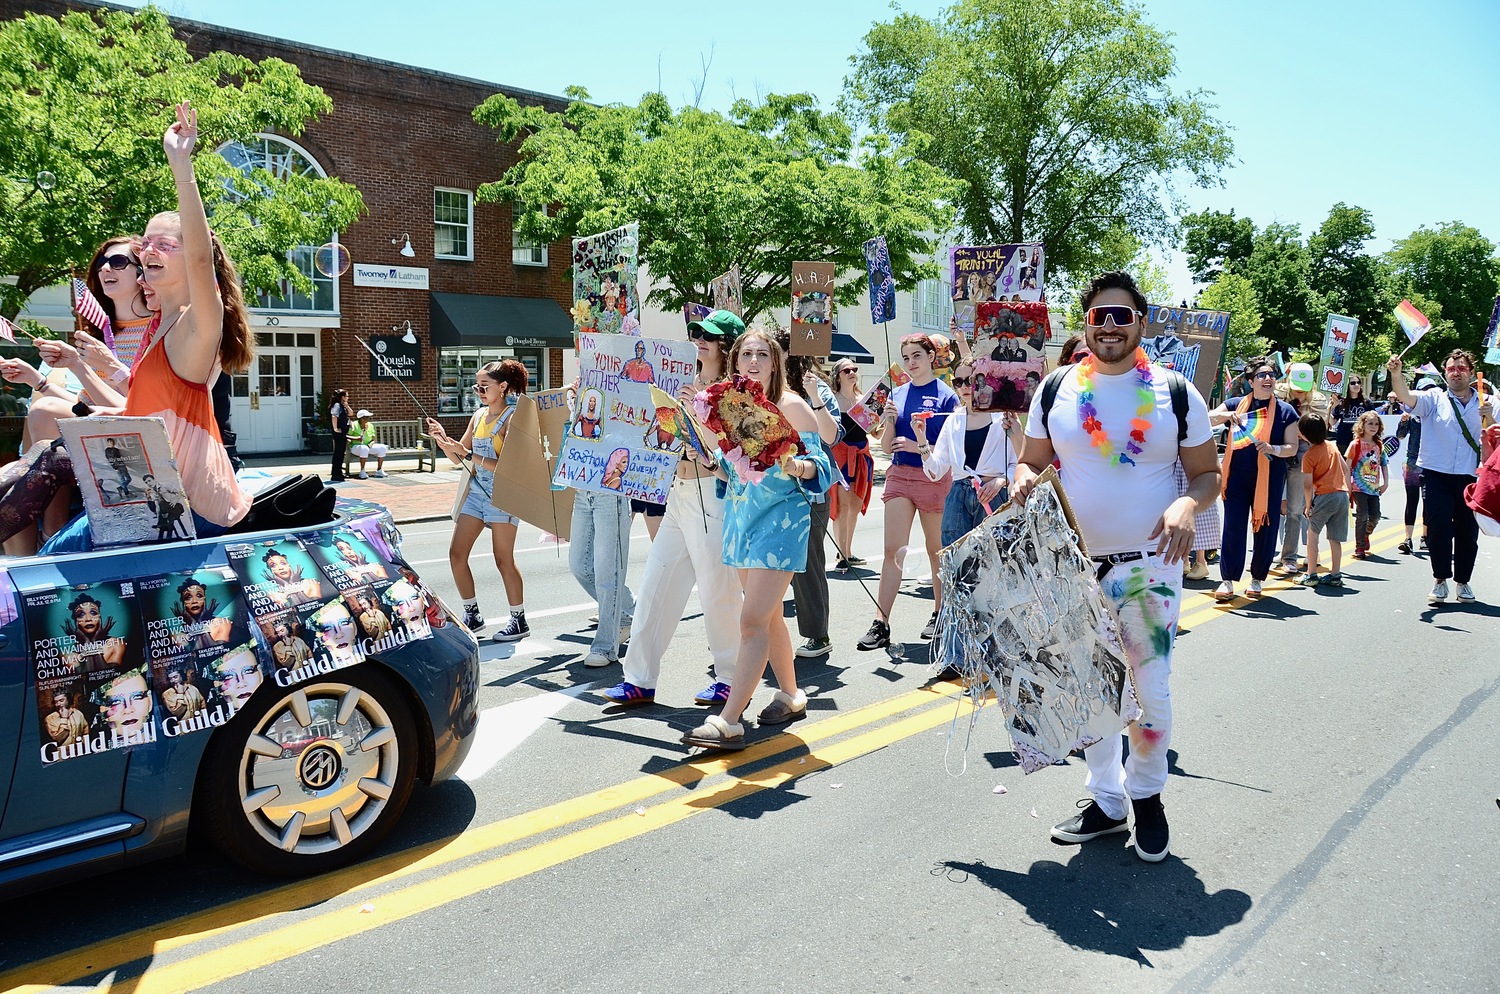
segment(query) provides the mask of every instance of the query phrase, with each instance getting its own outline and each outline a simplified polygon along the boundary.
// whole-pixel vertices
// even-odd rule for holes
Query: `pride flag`
[[[1394,310],[1394,316],[1407,336],[1410,344],[1414,345],[1431,327],[1430,322],[1409,300],[1403,299]]]

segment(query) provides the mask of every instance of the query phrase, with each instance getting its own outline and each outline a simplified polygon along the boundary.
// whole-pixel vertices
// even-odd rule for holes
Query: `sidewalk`
[[[374,502],[389,508],[397,524],[448,519],[463,470],[456,468],[442,469],[436,472],[420,472],[407,468],[415,465],[415,459],[387,460],[387,478],[362,480],[353,477],[334,486],[340,495]],[[275,475],[316,474],[326,483],[331,469],[331,457],[327,455],[286,455],[261,457],[254,454],[242,457],[246,469],[261,470]],[[447,466],[446,460],[440,457],[438,466]]]

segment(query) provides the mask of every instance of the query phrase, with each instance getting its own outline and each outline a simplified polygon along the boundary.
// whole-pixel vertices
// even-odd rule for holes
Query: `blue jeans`
[[[981,523],[987,515],[974,487],[972,477],[953,481],[945,500],[941,525],[941,542],[944,547],[951,545]],[[990,503],[991,508],[997,509],[1007,501],[1007,489],[1002,489]]]
[[[572,517],[569,556],[570,570],[583,588],[597,602],[599,619],[590,651],[618,660],[620,628],[631,622],[635,606],[633,597],[626,583],[631,517],[629,501],[623,497],[576,490]]]

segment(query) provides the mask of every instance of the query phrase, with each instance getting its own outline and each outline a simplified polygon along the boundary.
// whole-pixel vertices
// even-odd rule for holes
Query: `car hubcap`
[[[241,806],[252,827],[267,841],[288,852],[313,853],[329,851],[350,843],[376,820],[390,798],[399,767],[399,744],[388,714],[371,695],[347,684],[322,684],[297,689],[261,720],[247,741],[240,769]]]

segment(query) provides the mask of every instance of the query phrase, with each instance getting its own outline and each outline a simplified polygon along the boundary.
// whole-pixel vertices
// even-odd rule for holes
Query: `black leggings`
[[[1406,498],[1404,521],[1406,527],[1411,529],[1415,526],[1421,491],[1420,480],[1417,484],[1405,484]]]
[[[28,527],[35,527],[42,517],[44,511],[59,491],[76,483],[72,460],[61,440],[56,440],[29,463],[22,459],[0,468],[0,541],[11,538]]]

